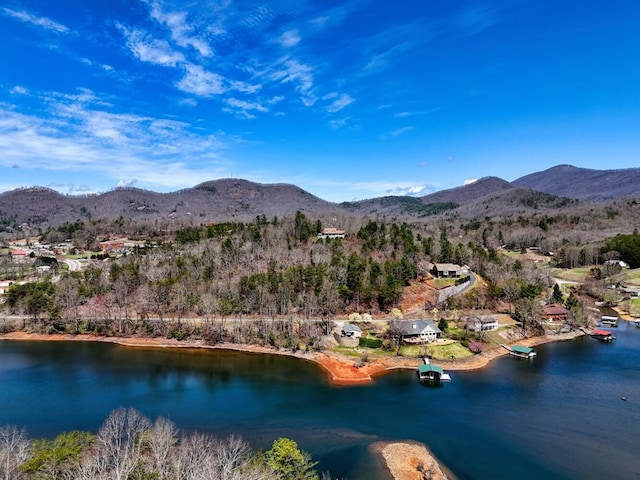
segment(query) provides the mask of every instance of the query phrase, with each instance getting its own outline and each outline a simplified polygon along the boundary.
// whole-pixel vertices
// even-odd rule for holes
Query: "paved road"
[[[69,271],[81,271],[85,263],[80,260],[70,259],[65,259],[64,262],[68,265],[69,269]]]

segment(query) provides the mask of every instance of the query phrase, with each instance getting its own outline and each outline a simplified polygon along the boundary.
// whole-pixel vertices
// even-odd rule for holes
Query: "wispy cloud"
[[[477,182],[478,179],[466,179],[468,180],[464,180],[463,185],[469,185]]]
[[[407,24],[392,27],[380,32],[375,35],[361,39],[357,42],[359,50],[362,50],[368,60],[364,66],[363,73],[368,74],[376,73],[387,69],[395,61],[402,57],[408,52],[414,51],[417,46],[427,41],[430,37],[429,31],[425,25],[419,24]]]
[[[406,111],[398,112],[393,115],[394,118],[403,118],[427,115],[431,114],[440,110],[440,107],[435,107],[426,110],[412,111]]]
[[[194,34],[194,27],[187,23],[187,13],[183,12],[164,12],[157,2],[151,2],[151,17],[159,23],[167,26],[171,33],[171,37],[178,46],[185,47],[191,47],[198,51],[203,57],[209,57],[213,55],[213,52],[207,41]]]
[[[184,67],[186,71],[184,76],[177,84],[177,88],[181,91],[203,97],[208,97],[224,93],[227,89],[224,85],[224,78],[218,74],[206,71],[199,65],[188,64]]]
[[[281,46],[286,48],[290,48],[295,46],[302,40],[297,29],[292,29],[294,30],[289,30],[285,32],[280,36],[278,40]]]
[[[467,35],[476,35],[488,29],[498,22],[497,10],[486,6],[479,6],[468,7],[460,11],[455,17],[453,23],[455,28],[460,30]]]
[[[285,57],[279,61],[274,71],[270,76],[271,80],[284,84],[289,83],[296,85],[296,89],[300,94],[302,103],[306,106],[312,106],[318,100],[313,90],[314,84],[314,79],[311,67],[302,63],[295,59]]]
[[[69,28],[62,24],[46,17],[37,16],[27,12],[14,10],[7,8],[3,8],[3,13],[8,16],[25,23],[58,33],[63,34],[69,33]]]
[[[88,58],[84,57],[79,60],[83,63],[83,64],[91,66],[100,68],[106,72],[113,72],[114,68],[111,66],[107,64],[103,64],[95,62]]]
[[[340,94],[342,95],[334,94],[330,94],[327,96],[323,97],[323,99],[330,99],[338,97],[325,108],[330,113],[335,113],[343,109],[355,101],[352,97],[347,94]]]
[[[136,58],[137,57],[140,61],[174,68],[177,64],[185,61],[184,55],[171,47],[167,41],[152,38],[149,34],[137,29],[131,29],[122,24],[117,24],[117,28],[125,37],[127,42],[127,46]]]
[[[232,108],[226,109],[229,111],[233,111],[240,116],[246,118],[250,119],[255,118],[254,114],[250,113],[251,111],[266,112],[269,110],[266,107],[258,103],[254,102],[250,102],[233,98],[231,98],[226,100],[227,105]]]
[[[411,126],[407,126],[405,127],[399,128],[392,131],[382,136],[382,139],[386,139],[399,136],[411,131],[415,129],[415,127]]]
[[[229,171],[229,163],[222,154],[225,148],[221,135],[202,132],[188,123],[162,118],[113,112],[100,107],[104,102],[90,100],[90,93],[85,91],[77,95],[53,94],[40,95],[47,103],[42,106],[52,113],[48,118],[16,112],[12,105],[0,105],[0,150],[4,153],[0,158],[0,165],[7,167],[18,166],[27,169],[55,172],[80,172],[112,179],[114,185],[118,182],[135,180],[148,188],[180,188],[201,182],[203,178],[215,178]]]

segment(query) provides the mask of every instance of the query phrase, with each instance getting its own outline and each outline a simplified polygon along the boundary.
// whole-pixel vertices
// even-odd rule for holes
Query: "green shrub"
[[[378,338],[366,337],[361,337],[359,340],[359,346],[361,347],[374,348],[381,348],[383,344],[382,340]]]

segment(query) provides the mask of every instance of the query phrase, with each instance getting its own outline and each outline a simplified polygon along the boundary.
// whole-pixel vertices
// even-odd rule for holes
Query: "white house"
[[[466,326],[468,330],[479,332],[493,331],[498,329],[499,325],[498,318],[493,315],[481,315],[477,316],[473,316],[468,318],[466,322]]]
[[[440,338],[442,333],[433,320],[411,320],[397,322],[393,325],[398,328],[403,340],[409,343],[419,343],[432,342]]]
[[[343,324],[341,331],[341,335],[344,337],[348,337],[352,338],[357,339],[361,338],[362,334],[361,330],[358,326],[350,324],[345,324],[344,326]]]
[[[317,237],[320,239],[331,238],[329,239],[338,238],[345,238],[346,232],[340,229],[332,227],[325,227],[321,233],[318,233]]]

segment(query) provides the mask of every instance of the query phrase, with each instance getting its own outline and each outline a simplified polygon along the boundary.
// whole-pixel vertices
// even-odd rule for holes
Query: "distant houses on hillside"
[[[431,272],[435,278],[458,278],[464,273],[463,269],[460,265],[448,263],[435,263],[432,265]]]
[[[332,239],[337,238],[345,238],[346,234],[345,230],[340,229],[332,227],[326,227],[321,232],[317,234],[317,239],[324,239],[328,238]]]
[[[102,252],[106,254],[122,250],[138,247],[142,247],[146,246],[146,241],[139,241],[131,240],[127,238],[120,238],[118,239],[109,240],[98,243]]]

